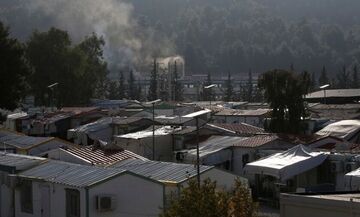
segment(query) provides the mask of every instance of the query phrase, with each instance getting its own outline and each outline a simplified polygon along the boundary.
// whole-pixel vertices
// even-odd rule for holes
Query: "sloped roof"
[[[343,120],[330,124],[321,130],[317,132],[316,131],[316,135],[323,136],[328,136],[328,135],[337,137],[343,139],[349,140],[356,134],[360,131],[360,120]]]
[[[256,134],[263,133],[266,131],[262,128],[257,127],[244,123],[230,124],[214,123],[213,125],[229,130],[234,132],[238,134]]]
[[[243,147],[252,148],[259,147],[263,145],[268,144],[268,143],[276,140],[279,139],[278,136],[274,135],[256,135],[258,136],[249,137],[245,140],[242,140],[235,144],[234,145],[234,146],[239,147]]]
[[[50,141],[54,139],[54,137],[34,137],[21,134],[4,130],[0,130],[0,143],[22,149],[27,149],[40,144]]]
[[[74,114],[75,115],[80,115],[84,114],[98,110],[100,109],[97,107],[64,107],[59,111],[64,112],[70,112]]]
[[[118,135],[114,136],[115,138],[124,139],[141,139],[153,136],[153,132],[152,129],[149,128],[145,130],[132,133],[130,133],[122,135]],[[154,136],[161,136],[169,135],[177,131],[181,130],[181,128],[176,128],[169,126],[155,126]]]
[[[335,97],[360,97],[360,89],[328,89],[330,90],[326,90],[326,98]],[[305,96],[307,99],[322,98],[324,97],[324,91],[322,90],[314,92],[312,92]]]
[[[249,110],[231,109],[226,109],[214,114],[217,116],[265,116],[270,115],[271,111],[271,109],[259,109]]]
[[[40,137],[22,136],[18,136],[17,138],[13,138],[2,142],[7,145],[14,146],[17,148],[23,149],[27,149],[40,144],[50,141],[54,139],[53,137]]]
[[[90,147],[71,147],[73,148],[66,149],[66,151],[72,154],[88,161],[94,165],[109,165],[128,159],[140,159],[145,160],[147,159],[130,151],[126,150],[108,150],[94,149]]]
[[[302,145],[299,145],[281,153],[277,153],[254,162],[248,163],[245,167],[245,171],[254,174],[261,174],[273,176],[282,180],[283,181],[288,179],[294,176],[314,168],[319,165],[327,158],[326,154],[319,152],[312,152],[312,150]]]
[[[135,124],[138,122],[143,120],[146,121],[152,122],[153,121],[149,118],[141,117],[113,117],[112,120],[112,124],[118,125],[122,125]]]
[[[128,160],[122,161],[111,166],[112,167],[128,170],[134,173],[162,182],[167,182],[180,183],[187,180],[192,177],[197,176],[197,170],[195,165],[189,164],[183,164],[167,162],[153,161],[147,161],[130,159]],[[200,174],[213,168],[212,166],[206,166],[200,165]]]
[[[242,141],[244,141],[248,139],[248,137],[242,137],[222,136],[211,136],[210,138],[204,141],[199,144],[199,152],[200,157],[202,157],[219,151],[230,147],[235,145]],[[194,157],[192,158],[196,157],[196,149],[191,149],[193,150],[188,151],[187,155]]]
[[[0,152],[0,165],[3,166],[13,168],[17,171],[22,170],[24,170],[36,165],[37,165],[46,160],[46,158],[42,158],[38,157],[24,155],[14,154],[10,153]]]
[[[106,168],[91,166],[82,165],[52,160],[46,162],[35,167],[20,173],[18,176],[27,178],[44,180],[49,182],[66,185],[78,187],[86,187],[91,186],[102,181],[109,179],[118,175],[125,172],[125,170],[112,168]]]
[[[155,117],[155,121],[161,124],[166,125],[181,125],[193,120],[195,119],[189,117],[173,116],[175,117],[158,116],[159,117]]]

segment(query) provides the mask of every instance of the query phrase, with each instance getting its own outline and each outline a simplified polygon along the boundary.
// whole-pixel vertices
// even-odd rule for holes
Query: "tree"
[[[173,92],[174,97],[174,101],[182,101],[183,99],[183,86],[180,80],[179,79],[177,68],[177,62],[175,61],[173,77],[173,81],[174,93]]]
[[[79,45],[72,46],[70,38],[67,32],[52,27],[48,32],[41,32],[35,31],[27,42],[27,57],[34,70],[30,80],[31,89],[35,97],[36,104],[41,105],[45,105],[49,103],[50,99],[50,94],[52,94],[51,98],[55,98],[57,105],[64,106],[74,106],[87,104],[92,97],[105,98],[107,94],[107,80],[106,76],[108,72],[106,63],[103,58],[103,53],[102,49],[105,43],[103,39],[98,37],[94,34],[85,38]],[[55,90],[50,90],[48,86],[54,83],[58,83]]]
[[[115,100],[119,99],[118,85],[116,81],[109,81],[108,84],[108,94],[107,98],[111,100]]]
[[[212,81],[210,71],[207,76],[207,79],[203,86],[202,97],[204,101],[208,101],[216,99],[215,98],[214,93],[212,88],[209,88],[205,89],[204,87],[208,86],[212,84]]]
[[[329,79],[327,75],[327,72],[325,66],[323,66],[318,82],[320,86],[321,85],[329,84]]]
[[[209,179],[205,179],[200,187],[197,184],[194,180],[189,181],[188,187],[182,189],[179,196],[175,196],[171,199],[169,207],[159,216],[164,217],[175,217],[173,216],[182,217],[249,217],[256,216],[257,210],[257,206],[252,200],[250,191],[240,180],[236,180],[234,188],[230,193],[223,190],[218,189],[216,183]]]
[[[107,80],[107,76],[109,72],[107,67],[107,63],[104,59],[103,50],[105,43],[104,39],[101,37],[99,37],[94,33],[89,36],[86,36],[84,40],[73,49],[80,49],[83,53],[86,60],[81,69],[79,83],[81,80],[81,87],[80,102],[77,103],[87,104],[90,98],[95,97],[99,98],[103,98],[105,94],[104,85],[106,85]]]
[[[313,91],[316,89],[317,84],[315,76],[315,75],[314,71],[312,74],[311,72],[311,77],[310,90]]]
[[[3,108],[12,110],[18,107],[18,101],[26,95],[26,86],[27,88],[26,80],[30,73],[30,70],[25,61],[24,56],[24,48],[17,40],[10,37],[9,34],[9,28],[5,26],[0,22],[0,84],[0,108]]]
[[[27,57],[34,71],[30,79],[31,90],[35,97],[35,103],[38,105],[45,105],[49,104],[49,91],[48,86],[51,84],[56,83],[60,84],[56,87],[58,95],[56,100],[59,104],[59,96],[74,98],[74,95],[78,93],[78,89],[74,89],[79,87],[77,84],[71,85],[70,82],[77,80],[72,72],[77,67],[69,63],[70,49],[71,41],[67,32],[52,27],[48,32],[42,32],[34,31],[27,43]],[[64,84],[65,81],[69,85]],[[73,54],[75,57],[75,51]],[[80,60],[80,61],[84,61],[84,59]],[[79,61],[79,59],[75,60]]]
[[[118,91],[119,99],[123,99],[126,98],[126,93],[125,80],[124,76],[123,71],[120,71],[119,82],[118,87]]]
[[[351,87],[354,88],[359,88],[359,83],[358,72],[356,63],[353,67],[352,74],[352,83]]]
[[[154,59],[152,72],[151,73],[150,84],[148,96],[148,100],[150,100],[150,101],[158,99],[157,88],[158,90],[157,77],[157,63],[156,59]]]
[[[141,101],[143,97],[142,94],[142,89],[141,84],[136,85],[138,86],[137,90],[136,94],[137,92],[136,96],[136,100]]]
[[[253,85],[252,72],[250,68],[248,77],[247,90],[247,101],[250,102],[252,101],[253,95]]]
[[[136,94],[137,90],[135,84],[135,80],[134,75],[132,70],[131,69],[129,73],[128,86],[128,98],[134,100],[136,98]]]
[[[336,75],[337,79],[336,87],[339,88],[349,88],[350,84],[350,74],[346,68],[346,66],[344,65],[339,73]]]
[[[272,110],[272,116],[270,124],[270,129],[272,132],[295,133],[302,133],[301,121],[306,117],[306,109],[303,98],[308,92],[310,87],[310,78],[309,73],[296,74],[292,72],[284,70],[273,70],[264,73],[260,76],[258,85],[264,92],[265,99],[269,103]]]
[[[227,102],[234,100],[234,93],[231,77],[230,71],[228,74],[228,78],[226,82],[225,83],[225,88],[226,88],[225,92],[224,101],[228,101]]]

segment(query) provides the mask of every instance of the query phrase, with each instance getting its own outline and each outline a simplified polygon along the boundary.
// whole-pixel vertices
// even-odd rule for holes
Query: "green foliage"
[[[31,77],[30,82],[31,89],[38,105],[48,105],[50,101],[50,96],[54,96],[57,105],[69,106],[86,104],[91,97],[97,97],[104,98],[106,93],[106,76],[108,72],[106,63],[103,59],[102,47],[104,46],[104,40],[98,37],[94,34],[85,38],[80,44],[73,46],[67,32],[52,27],[48,32],[41,32],[35,31],[27,42],[27,57],[34,71]],[[47,87],[56,82],[60,84],[51,90]]]
[[[347,69],[345,65],[344,65],[341,70],[336,76],[337,79],[336,88],[340,88],[342,89],[349,88],[350,86],[350,73]]]
[[[212,81],[210,71],[207,76],[207,80],[205,82],[203,86],[202,97],[203,100],[206,101],[214,100],[215,99],[215,95],[213,89],[213,88],[204,89],[206,88],[203,88],[212,84]]]
[[[11,38],[9,35],[9,28],[4,26],[2,22],[0,22],[0,87],[0,108],[3,108],[12,110],[16,108],[20,99],[25,96],[26,92],[26,80],[30,72],[25,60],[24,59],[24,49],[22,45],[15,39]]]
[[[360,87],[359,82],[358,72],[357,65],[355,65],[353,66],[352,77],[352,83],[351,87],[354,88],[358,88]]]
[[[136,99],[136,94],[138,90],[136,88],[135,84],[135,80],[134,75],[132,69],[129,74],[128,85],[128,98],[133,100]]]
[[[173,96],[174,94],[174,101],[182,101],[183,99],[183,86],[180,80],[179,79],[178,72],[177,63],[175,62],[173,78],[173,83],[174,91]]]
[[[323,66],[319,79],[318,83],[320,84],[318,85],[322,85],[329,84],[329,79],[327,75],[327,72],[325,66]]]
[[[253,87],[252,72],[250,68],[248,77],[247,90],[247,99],[245,99],[249,102],[252,102],[253,100]]]
[[[234,98],[234,94],[235,96],[232,83],[231,75],[229,71],[228,76],[228,78],[225,83],[225,89],[226,87],[225,92],[224,101],[229,102],[229,101],[233,101],[235,97]]]
[[[151,73],[150,84],[148,96],[148,100],[150,101],[158,99],[157,88],[158,90],[157,75],[157,63],[156,59],[154,59],[152,72]]]
[[[109,81],[108,84],[108,93],[107,98],[111,100],[115,100],[119,99],[119,90],[118,92],[119,87],[118,83],[115,81]]]
[[[236,180],[233,190],[229,192],[217,188],[216,182],[211,181],[210,179],[205,179],[199,189],[196,181],[194,180],[189,181],[189,185],[181,190],[180,195],[173,198],[172,199],[168,208],[159,216],[164,217],[253,217],[257,215],[257,206],[253,201],[249,190],[240,180]]]
[[[269,103],[272,110],[272,117],[270,125],[270,130],[274,132],[293,133],[301,133],[302,128],[301,125],[301,120],[306,117],[306,110],[303,98],[308,92],[310,87],[310,74],[306,72],[299,74],[284,70],[272,70],[261,75],[258,82],[259,88],[264,91],[266,101]]]
[[[126,93],[125,80],[123,71],[120,71],[119,81],[118,86],[118,91],[119,99],[127,98],[126,97]]]

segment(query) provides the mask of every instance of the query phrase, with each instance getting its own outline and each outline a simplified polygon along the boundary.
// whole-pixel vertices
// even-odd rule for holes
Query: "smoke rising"
[[[24,6],[32,16],[42,16],[47,19],[47,25],[56,27],[68,31],[72,38],[76,42],[82,40],[85,36],[94,32],[98,35],[103,37],[106,43],[104,50],[105,59],[108,61],[110,68],[114,71],[120,68],[129,66],[140,70],[151,63],[152,58],[158,56],[166,56],[174,54],[174,47],[170,40],[157,35],[153,29],[140,27],[132,15],[133,11],[132,5],[121,0],[33,0],[26,1]],[[43,29],[42,27],[34,26],[33,29]]]

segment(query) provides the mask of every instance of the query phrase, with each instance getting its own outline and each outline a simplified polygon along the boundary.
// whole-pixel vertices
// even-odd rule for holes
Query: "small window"
[[[78,190],[72,189],[66,189],[66,217],[80,217],[80,193]]]
[[[20,189],[20,193],[21,207],[21,211],[23,212],[32,214],[33,212],[33,196],[32,182],[28,180],[23,180]]]

